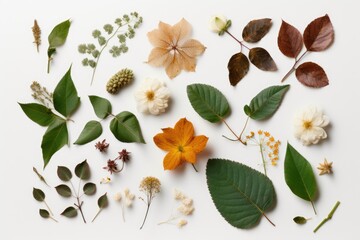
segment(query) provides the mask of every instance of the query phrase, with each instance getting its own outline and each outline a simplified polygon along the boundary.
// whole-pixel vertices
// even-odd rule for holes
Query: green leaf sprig
[[[49,186],[45,179],[38,171],[34,166],[33,168],[33,172],[38,176],[39,180],[46,184],[48,186]]]
[[[117,57],[127,52],[128,48],[126,43],[127,39],[132,39],[135,35],[135,30],[142,24],[143,18],[136,12],[131,12],[129,15],[125,14],[121,18],[117,18],[114,22],[115,25],[107,24],[104,25],[103,28],[107,35],[103,36],[100,30],[96,29],[92,32],[92,36],[97,40],[99,47],[98,49],[93,43],[85,44],[79,44],[78,49],[79,53],[89,55],[89,57],[84,58],[82,61],[83,66],[88,66],[93,69],[91,83],[92,84],[95,76],[96,70],[98,66],[100,58],[104,50],[108,45],[111,40],[116,36],[118,40],[118,43],[112,46],[109,52],[113,57]],[[125,26],[128,29],[124,30]]]
[[[49,218],[57,222],[57,221],[53,216],[53,214],[49,206],[45,200],[45,194],[41,189],[33,188],[33,192],[32,192],[34,199],[40,202],[43,202],[45,205],[47,209],[48,210],[42,209],[40,209],[39,212],[40,216],[44,218]]]
[[[98,205],[99,209],[97,213],[93,219],[92,221],[93,223],[102,210],[108,207],[108,202],[107,193],[105,193],[105,194],[101,196],[98,200]]]

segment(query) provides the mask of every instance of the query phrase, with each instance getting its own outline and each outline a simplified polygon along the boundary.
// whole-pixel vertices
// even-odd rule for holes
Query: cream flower
[[[309,107],[296,115],[294,122],[294,133],[295,137],[301,141],[305,145],[316,144],[322,139],[327,138],[327,134],[323,128],[329,124],[329,120],[327,116],[323,114],[323,112],[315,107]]]
[[[222,15],[215,15],[217,16],[213,16],[210,20],[209,28],[214,32],[220,34],[218,35],[223,35],[226,30],[231,26],[231,20],[226,20],[228,19],[224,16]]]
[[[142,83],[135,93],[135,98],[137,102],[137,107],[139,112],[145,113],[149,113],[154,115],[158,115],[164,112],[168,106],[169,96],[170,98],[170,93],[168,89],[164,83],[156,79],[146,78]]]

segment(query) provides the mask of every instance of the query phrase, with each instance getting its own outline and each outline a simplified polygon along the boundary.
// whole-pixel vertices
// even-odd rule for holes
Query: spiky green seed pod
[[[115,94],[124,86],[128,84],[134,79],[134,75],[132,70],[126,68],[121,70],[120,71],[110,78],[111,79],[107,82],[106,89],[110,94]]]

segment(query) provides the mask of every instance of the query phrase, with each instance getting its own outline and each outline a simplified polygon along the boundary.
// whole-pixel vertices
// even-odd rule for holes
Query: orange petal
[[[196,154],[193,150],[192,147],[185,147],[183,152],[181,154],[181,160],[184,161],[188,162],[193,164],[196,163]]]
[[[176,53],[172,55],[172,58],[168,66],[166,66],[166,72],[169,78],[172,79],[176,77],[181,71],[182,69],[182,65],[179,61],[178,53]]]
[[[195,57],[202,54],[205,51],[206,47],[198,41],[194,39],[190,39],[183,43],[179,48],[180,49],[186,53],[189,57]]]
[[[167,151],[171,151],[175,149],[177,149],[176,142],[177,141],[173,138],[172,138],[170,134],[162,133],[160,133],[153,137],[153,139],[154,143],[161,149]]]
[[[180,145],[185,147],[186,146],[190,143],[193,138],[194,132],[194,128],[192,123],[185,118],[181,118],[176,124],[174,128],[175,131],[177,136],[178,136],[180,141]]]
[[[203,151],[205,149],[208,139],[208,137],[201,135],[202,136],[197,136],[193,138],[193,139],[189,145],[189,147],[193,147],[192,148],[195,153],[199,153]]]
[[[171,40],[167,34],[163,31],[159,29],[156,29],[152,31],[147,33],[147,36],[150,42],[154,47],[167,48],[170,46],[171,42]]]
[[[182,163],[181,158],[181,153],[177,151],[170,151],[165,157],[163,162],[163,166],[165,170],[172,170],[179,166]]]
[[[148,63],[153,66],[157,67],[162,66],[167,66],[171,60],[172,57],[168,50],[163,48],[157,47],[155,48],[153,48],[148,58]]]
[[[174,45],[178,45],[179,41],[186,38],[190,35],[192,28],[189,22],[182,18],[179,22],[175,24],[172,28],[173,43]]]

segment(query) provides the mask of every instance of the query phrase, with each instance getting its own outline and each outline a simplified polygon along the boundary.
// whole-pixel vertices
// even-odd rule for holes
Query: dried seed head
[[[144,193],[149,195],[152,197],[153,197],[158,193],[160,192],[161,183],[160,183],[159,179],[156,178],[151,176],[147,176],[149,177],[145,177],[141,182],[139,187],[140,191],[144,192]]]
[[[319,175],[327,174],[331,174],[332,172],[332,166],[333,162],[328,162],[326,158],[324,161],[324,162],[319,164],[319,167],[317,167],[318,171],[319,169],[320,171]]]
[[[133,71],[129,69],[126,68],[121,70],[113,76],[111,78],[108,82],[106,86],[106,90],[111,94],[115,94],[123,87],[133,81],[134,77]]]
[[[106,152],[106,151],[109,146],[109,145],[110,144],[106,143],[106,139],[104,139],[104,140],[100,142],[100,141],[95,144],[95,148],[99,150],[101,152]]]

